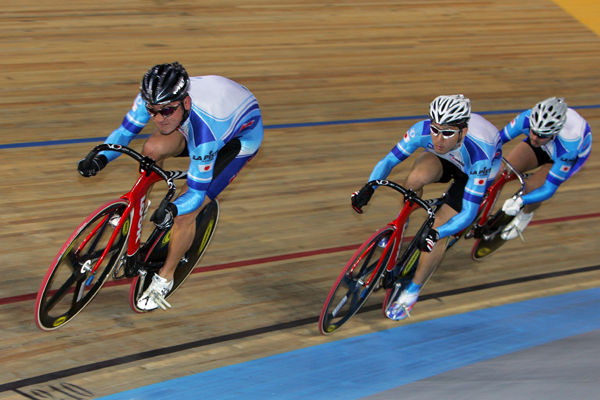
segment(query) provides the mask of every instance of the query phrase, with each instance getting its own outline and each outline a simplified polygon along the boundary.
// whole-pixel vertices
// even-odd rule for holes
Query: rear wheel
[[[126,241],[129,230],[129,217],[121,225],[121,220],[128,203],[124,200],[117,200],[106,204],[90,215],[75,231],[60,250],[46,274],[37,295],[35,308],[36,322],[39,328],[47,331],[56,329],[75,317],[97,294],[126,248]]]
[[[196,233],[191,246],[176,268],[174,275],[174,282],[173,287],[166,297],[167,298],[175,292],[175,291],[193,271],[209,244],[217,225],[219,214],[219,205],[217,200],[213,200],[205,206],[196,218]],[[167,254],[168,245],[170,240],[170,230],[162,238],[148,256],[146,260],[156,264],[158,259],[159,267],[147,271],[145,275],[137,275],[133,280],[130,289],[130,305],[135,312],[142,313],[147,311],[137,308],[137,301],[150,284],[153,273],[158,272]]]
[[[319,329],[322,334],[330,334],[339,328],[358,312],[369,296],[381,283],[381,277],[393,255],[394,243],[388,243],[395,230],[393,226],[387,226],[374,233],[354,254],[344,268],[328,294],[321,311],[319,319]]]
[[[514,217],[507,215],[500,211],[490,219],[485,225],[480,228],[479,238],[476,240],[471,252],[471,256],[474,261],[479,261],[493,253],[501,247],[505,242],[507,241],[501,238],[501,233],[506,226]]]

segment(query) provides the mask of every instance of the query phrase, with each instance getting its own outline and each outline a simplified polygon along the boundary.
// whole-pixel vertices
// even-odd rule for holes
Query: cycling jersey
[[[190,88],[188,92],[192,102],[189,118],[177,129],[185,136],[191,161],[188,170],[187,181],[188,191],[174,201],[179,215],[194,211],[200,206],[213,179],[213,168],[218,151],[227,143],[237,137],[242,145],[237,158],[250,158],[257,152],[263,138],[263,128],[260,110],[255,96],[245,87],[229,79],[218,76],[201,76],[190,78]],[[104,143],[127,145],[144,128],[151,118],[144,101],[139,93],[132,106],[119,127],[110,134]],[[109,161],[115,159],[121,153],[113,152],[103,152]],[[239,162],[239,169],[245,163]]]
[[[404,137],[375,167],[370,176],[369,181],[377,179],[385,179],[394,167],[407,158],[419,148],[423,148],[427,151],[454,164],[468,177],[464,192],[461,211],[437,229],[441,238],[454,234],[465,228],[474,220],[488,185],[493,181],[500,168],[502,155],[500,137],[496,127],[478,114],[471,114],[467,134],[459,147],[445,154],[439,154],[435,152],[431,137],[430,127],[431,121],[427,120],[420,121],[409,128]]]
[[[591,128],[582,116],[572,109],[568,107],[565,125],[556,137],[540,148],[547,153],[553,162],[552,166],[543,185],[522,197],[524,205],[543,201],[550,198],[561,184],[579,170],[590,154],[592,142]],[[530,128],[529,116],[532,110],[527,110],[521,113],[508,124],[504,128],[501,132],[501,139],[503,143],[507,142],[522,134],[528,137]]]

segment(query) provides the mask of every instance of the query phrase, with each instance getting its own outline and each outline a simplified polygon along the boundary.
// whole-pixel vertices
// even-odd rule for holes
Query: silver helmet
[[[564,126],[567,116],[567,111],[568,107],[563,98],[551,97],[538,103],[532,108],[529,120],[531,130],[539,136],[545,136],[549,137],[558,134]]]
[[[175,62],[168,64],[162,64],[156,65],[148,70],[143,77],[140,88],[142,98],[150,105],[160,105],[184,99],[187,95],[190,84],[190,80],[188,74],[181,64]]]
[[[431,121],[441,125],[449,125],[461,127],[466,127],[470,117],[471,109],[470,100],[461,94],[456,95],[441,95],[435,98],[430,105],[430,111],[429,113]]]

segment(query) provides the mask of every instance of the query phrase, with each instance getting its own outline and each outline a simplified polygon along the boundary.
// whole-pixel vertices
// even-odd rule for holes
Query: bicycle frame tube
[[[410,214],[420,206],[410,201],[405,201],[404,205],[400,212],[394,221],[391,222],[387,225],[393,226],[395,228],[389,242],[386,247],[386,251],[392,242],[393,244],[392,255],[395,255],[389,259],[386,268],[388,272],[394,268],[399,248],[401,245],[402,231],[403,233],[404,226]],[[389,261],[393,259],[393,262],[389,262]]]
[[[150,174],[143,173],[141,174],[131,191],[120,197],[129,201],[128,211],[131,213],[131,223],[129,228],[127,256],[133,256],[139,249],[141,239],[143,216],[146,200],[146,194],[151,186],[162,179],[161,177],[153,172],[148,173]],[[135,235],[131,235],[133,227],[135,227]]]
[[[124,216],[131,216],[131,222],[127,230],[128,243],[127,256],[129,257],[136,254],[140,245],[143,219],[143,215],[146,197],[146,194],[151,185],[163,179],[153,172],[148,173],[142,172],[131,190],[120,197],[129,202],[124,211],[107,244],[102,254],[92,269],[91,274],[95,273],[98,267],[102,263],[112,246],[117,236],[122,229],[125,221],[129,219]],[[135,225],[136,228],[135,235],[131,235],[132,229]],[[98,228],[93,230],[96,232]],[[105,221],[108,216],[103,220]]]
[[[478,214],[480,218],[478,222],[479,225],[483,225],[487,220],[491,211],[495,204],[499,192],[507,182],[517,179],[515,175],[509,171],[505,170],[501,175],[499,179],[492,183],[488,189],[486,194],[486,198],[482,202],[479,209]]]

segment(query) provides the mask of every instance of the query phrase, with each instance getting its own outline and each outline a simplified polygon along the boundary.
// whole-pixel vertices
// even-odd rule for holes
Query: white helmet
[[[553,136],[559,133],[563,127],[566,121],[566,115],[568,107],[563,98],[551,97],[538,103],[532,108],[529,120],[531,130],[539,136]]]
[[[433,100],[430,105],[430,111],[429,113],[431,121],[441,125],[448,125],[457,126],[461,128],[466,126],[470,116],[471,108],[469,99],[460,94],[456,95],[440,95]]]

